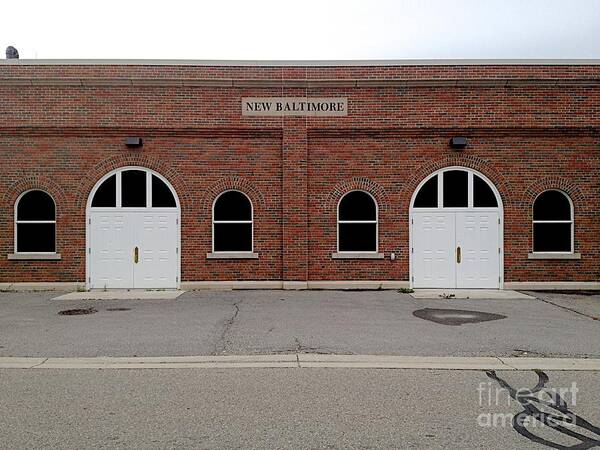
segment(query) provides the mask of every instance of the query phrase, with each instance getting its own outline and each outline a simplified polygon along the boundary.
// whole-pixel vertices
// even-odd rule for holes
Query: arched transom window
[[[338,205],[338,252],[377,252],[378,244],[378,210],[376,201],[369,193],[357,190],[349,192],[343,196]]]
[[[56,212],[55,203],[52,197],[47,193],[41,190],[31,190],[22,194],[18,199],[15,205],[15,253],[55,253],[56,249]]]
[[[573,207],[571,199],[563,192],[558,190],[547,190],[539,195],[535,200],[533,206],[533,252],[546,252],[569,253],[573,253]]]
[[[213,207],[213,252],[253,252],[253,210],[251,201],[244,193],[234,190],[230,190],[222,193],[216,198]]]
[[[427,179],[421,186],[414,199],[413,208],[497,208],[499,204],[497,196],[492,187],[486,180],[477,174],[468,170],[451,168],[439,172]]]
[[[122,169],[108,176],[97,188],[93,196],[91,204],[91,208],[177,208],[177,203],[174,194],[169,186],[157,174],[145,169],[131,168],[133,169]]]

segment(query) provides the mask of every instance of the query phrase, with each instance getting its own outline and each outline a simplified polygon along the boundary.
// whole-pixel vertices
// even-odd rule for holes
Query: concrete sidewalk
[[[136,289],[118,290],[103,290],[81,291],[77,291],[64,294],[54,297],[50,300],[143,300],[147,299],[158,300],[172,300],[177,298],[186,291],[173,289],[171,290],[156,290]]]
[[[416,289],[410,294],[413,298],[422,299],[436,299],[440,298],[447,299],[472,299],[476,300],[481,299],[487,299],[491,300],[500,299],[530,299],[535,297],[523,293],[512,290],[486,289]]]

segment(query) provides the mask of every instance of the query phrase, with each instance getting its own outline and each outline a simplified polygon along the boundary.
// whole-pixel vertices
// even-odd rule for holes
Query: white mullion
[[[470,208],[474,208],[474,176],[473,172],[469,171],[468,172],[468,202],[467,207]]]
[[[438,190],[437,208],[443,208],[443,179],[444,177],[442,176],[444,172],[440,172],[435,176],[439,179],[438,180],[437,186]]]
[[[33,224],[41,224],[56,223],[56,220],[41,221],[25,220],[17,220],[16,223],[19,224],[28,224],[26,223]]]
[[[122,206],[121,200],[122,196],[122,182],[121,177],[122,171],[118,171],[116,174],[116,187],[115,191],[116,199],[115,207],[117,208],[121,208]]]
[[[146,171],[146,207],[151,209],[152,205],[152,175],[150,171]]]

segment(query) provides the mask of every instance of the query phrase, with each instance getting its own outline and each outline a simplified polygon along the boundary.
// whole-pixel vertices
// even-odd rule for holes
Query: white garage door
[[[88,209],[87,230],[88,252],[87,256],[88,288],[95,289],[126,288],[177,288],[179,281],[179,209],[173,189],[158,175],[146,169],[134,168],[124,168],[103,178],[93,191]]]
[[[414,288],[499,288],[501,284],[502,250],[501,209],[500,199],[495,189],[483,176],[463,168],[449,168],[432,175],[421,184],[413,199],[411,210],[411,281]]]

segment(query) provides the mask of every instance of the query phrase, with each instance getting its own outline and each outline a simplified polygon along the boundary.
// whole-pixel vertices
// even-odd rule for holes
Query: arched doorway
[[[410,266],[411,286],[418,288],[501,288],[503,283],[503,234],[502,230],[503,208],[500,195],[493,183],[479,172],[462,167],[448,167],[435,172],[422,181],[413,194],[410,207]]]
[[[97,182],[89,195],[86,211],[86,286],[91,289],[130,288],[177,288],[179,284],[180,270],[180,205],[176,192],[166,179],[154,171],[140,167],[123,167],[108,173]]]

